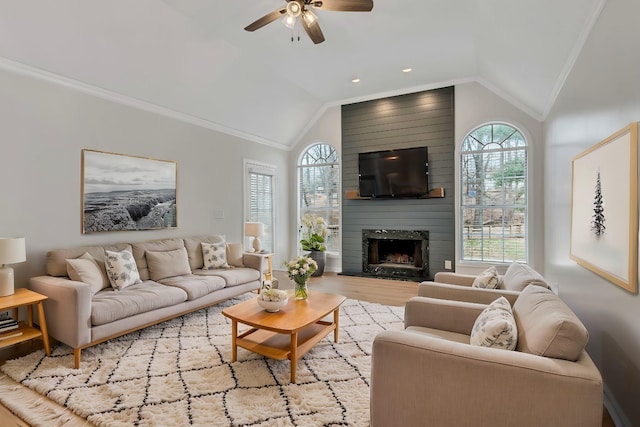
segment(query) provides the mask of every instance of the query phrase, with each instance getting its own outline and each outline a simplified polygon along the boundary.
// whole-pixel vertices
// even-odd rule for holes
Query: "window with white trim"
[[[298,167],[298,174],[299,192],[298,196],[299,208],[299,218],[306,214],[315,214],[325,219],[328,230],[328,235],[326,241],[327,253],[340,254],[340,170],[338,153],[330,144],[321,143],[310,146],[302,155]]]
[[[468,134],[463,141],[460,153],[460,225],[461,255],[462,261],[495,262],[527,262],[527,212],[528,206],[527,183],[527,142],[522,133],[513,126],[503,123],[491,123],[479,127]]]
[[[275,167],[268,165],[252,161],[246,161],[245,164],[246,187],[245,222],[260,222],[264,224],[264,234],[260,239],[262,251],[273,253],[275,249],[274,232],[275,224],[274,222],[275,216],[274,208],[275,204]],[[245,235],[245,248],[251,248],[252,238]]]

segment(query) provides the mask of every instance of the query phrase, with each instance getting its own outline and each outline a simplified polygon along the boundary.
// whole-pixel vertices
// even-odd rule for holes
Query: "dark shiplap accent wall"
[[[438,271],[444,270],[444,260],[451,260],[454,265],[455,246],[454,237],[454,147],[454,87],[440,89],[351,104],[342,106],[342,169],[343,195],[342,272],[347,273],[362,273],[362,229],[428,230],[430,238],[429,258],[430,262],[430,279]],[[344,198],[345,191],[358,190],[358,153],[364,152],[415,147],[428,146],[430,188],[441,187],[445,188],[445,198],[423,199],[394,199],[352,200]]]

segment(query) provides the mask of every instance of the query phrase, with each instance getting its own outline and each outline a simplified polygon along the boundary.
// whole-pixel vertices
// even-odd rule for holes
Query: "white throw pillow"
[[[182,248],[173,250],[157,252],[153,251],[146,251],[145,254],[151,280],[158,281],[166,278],[187,275],[191,274],[191,270],[189,265],[187,252],[185,248]]]
[[[217,243],[201,243],[204,263],[203,269],[208,270],[216,269],[221,268],[228,268],[229,266],[226,259],[226,242],[223,242]]]
[[[127,251],[116,252],[107,250],[105,250],[106,255],[105,260],[106,272],[112,287],[116,290],[121,290],[135,283],[141,283],[140,277],[135,260],[131,252]]]
[[[491,266],[477,275],[471,287],[480,288],[493,289],[497,289],[500,287],[501,281],[497,270],[495,266]]]
[[[244,267],[243,260],[243,252],[241,243],[227,243],[227,261],[230,266],[240,267]]]
[[[93,257],[87,252],[75,259],[66,259],[67,269],[67,273],[71,280],[85,283],[89,285],[92,295],[105,288],[109,287],[110,283],[104,270],[100,268],[100,267]]]
[[[510,305],[506,298],[500,297],[483,310],[476,320],[471,333],[470,344],[474,345],[501,349],[512,350],[516,348],[518,336],[516,322]]]

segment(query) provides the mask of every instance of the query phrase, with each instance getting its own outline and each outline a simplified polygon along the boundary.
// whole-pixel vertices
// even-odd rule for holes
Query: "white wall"
[[[542,238],[543,228],[543,198],[542,194],[543,186],[542,164],[543,152],[542,123],[516,108],[510,103],[478,83],[472,82],[455,86],[455,128],[456,158],[458,159],[461,143],[468,133],[480,125],[490,122],[505,122],[515,126],[523,133],[529,145],[528,159],[529,173],[528,201],[529,209],[528,215],[529,223],[529,264],[539,271],[543,273],[543,254],[544,242]],[[456,271],[472,274],[486,268],[486,264],[460,263],[461,251],[458,234],[456,239]],[[456,183],[460,180],[459,162],[456,160]],[[459,218],[456,214],[456,233],[459,229]],[[459,199],[456,199],[456,212],[459,212]]]
[[[571,160],[578,154],[634,121],[640,120],[640,40],[637,33],[640,4],[637,0],[610,0],[606,4],[555,104],[545,123],[545,270],[547,277],[559,283],[561,296],[582,319],[590,333],[588,351],[604,377],[606,403],[617,425],[640,426],[640,308],[640,298],[622,289],[579,266],[569,258],[570,242]]]
[[[262,145],[79,92],[71,88],[35,78],[0,70],[0,114],[2,126],[0,168],[0,181],[2,185],[2,203],[0,207],[0,236],[25,236],[27,246],[27,262],[14,265],[17,287],[26,287],[28,277],[44,273],[45,251],[57,248],[203,234],[226,234],[228,241],[241,241],[243,229],[243,158],[256,159],[277,166],[277,204],[287,207],[289,174],[289,152]],[[115,232],[81,235],[81,152],[83,148],[176,161],[178,165],[178,228],[156,231]],[[282,209],[277,219],[278,244],[276,263],[282,263],[281,253],[286,253],[290,237],[288,209]],[[224,219],[214,219],[215,209],[224,209]]]

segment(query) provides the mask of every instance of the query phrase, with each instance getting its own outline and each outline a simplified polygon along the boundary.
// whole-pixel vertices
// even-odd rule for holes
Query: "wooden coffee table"
[[[270,358],[280,360],[290,359],[291,363],[291,370],[290,381],[295,384],[297,360],[305,354],[332,331],[334,332],[334,341],[338,343],[339,323],[339,307],[345,300],[345,296],[312,292],[307,300],[296,300],[290,292],[288,304],[277,312],[271,313],[266,311],[258,305],[256,298],[248,300],[223,310],[222,314],[232,320],[232,363],[237,360],[237,346]],[[238,336],[238,323],[246,324],[252,328]],[[333,312],[333,322],[321,320]]]

